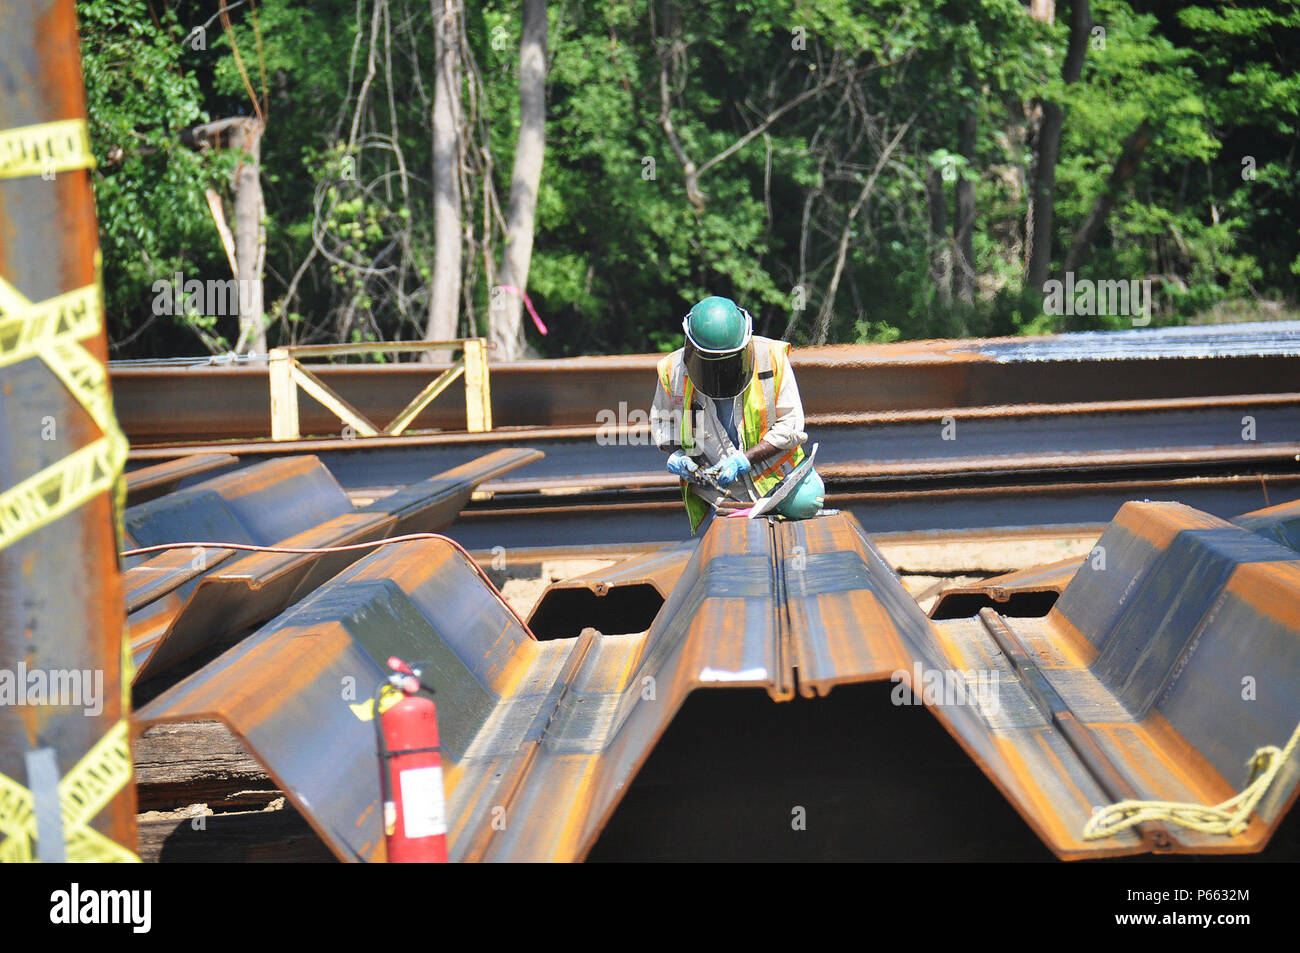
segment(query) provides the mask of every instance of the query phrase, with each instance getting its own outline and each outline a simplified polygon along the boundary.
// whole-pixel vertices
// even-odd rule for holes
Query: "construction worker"
[[[684,319],[685,345],[659,361],[657,386],[651,413],[652,436],[660,449],[670,453],[666,467],[680,479],[693,534],[719,509],[746,507],[776,489],[804,460],[804,415],[786,343],[753,335],[751,315],[730,299],[711,295],[694,306]],[[809,466],[799,483],[772,512],[795,520],[815,516],[824,501],[824,484]]]

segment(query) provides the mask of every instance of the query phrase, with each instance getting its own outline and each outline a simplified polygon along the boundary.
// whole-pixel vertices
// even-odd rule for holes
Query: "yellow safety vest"
[[[789,343],[754,337],[755,359],[754,373],[743,393],[743,419],[738,431],[743,450],[748,450],[761,441],[770,428],[781,384],[789,366]],[[665,356],[658,364],[658,376],[674,407],[681,406],[680,444],[688,452],[695,447],[692,430],[695,388],[684,368],[679,351]],[[764,460],[762,470],[751,472],[751,479],[759,495],[764,495],[803,461],[804,454],[800,446]],[[682,479],[681,488],[693,535],[710,510],[710,504],[696,493],[692,485]]]

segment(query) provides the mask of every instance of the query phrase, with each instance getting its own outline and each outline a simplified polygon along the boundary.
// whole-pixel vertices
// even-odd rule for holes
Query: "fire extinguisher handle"
[[[419,662],[409,665],[396,656],[391,656],[388,660],[388,666],[398,675],[390,676],[389,682],[408,694],[414,694],[421,689],[431,695],[436,694],[433,686],[423,681],[422,676],[423,669],[430,663]],[[398,676],[405,676],[404,680]]]

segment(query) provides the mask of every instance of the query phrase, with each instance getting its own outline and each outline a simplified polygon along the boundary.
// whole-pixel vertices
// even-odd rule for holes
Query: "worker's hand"
[[[683,479],[689,479],[699,468],[695,461],[683,451],[679,449],[673,452],[667,460],[667,469],[674,474]]]
[[[738,451],[734,451],[707,471],[722,487],[729,487],[743,474],[749,473],[751,469],[750,463],[745,454]]]

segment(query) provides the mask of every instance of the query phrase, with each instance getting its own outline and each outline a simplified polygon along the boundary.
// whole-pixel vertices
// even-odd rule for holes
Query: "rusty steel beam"
[[[1086,557],[1074,557],[1043,565],[994,576],[980,583],[944,588],[929,611],[930,618],[939,620],[971,617],[986,607],[997,609],[1001,615],[1018,616],[1041,616],[1046,614],[1075,575]]]
[[[1293,391],[1297,362],[1295,322],[1271,324],[1263,334],[1256,328],[1165,329],[1027,338],[909,342],[895,344],[796,349],[792,356],[807,413],[816,415],[951,407],[1212,396]],[[211,367],[130,364],[112,368],[120,413],[134,442],[257,438],[269,434],[269,391],[265,364]],[[651,398],[657,354],[514,362],[492,366],[493,417],[499,428],[595,425],[600,413],[645,408]],[[370,418],[395,415],[444,367],[440,365],[333,365],[318,372],[329,386]],[[461,430],[464,418],[454,402],[436,402],[416,420],[416,427]],[[307,400],[300,409],[303,433],[337,434],[339,421],[313,402]],[[169,396],[164,408],[157,399],[160,392]]]
[[[1157,473],[1136,478],[1086,480],[1075,475],[1064,481],[1050,472],[1037,476],[1041,482],[1031,482],[1027,473],[1010,482],[992,481],[982,484],[965,477],[956,481],[919,481],[898,485],[849,484],[829,487],[826,506],[851,513],[874,534],[946,530],[961,531],[1108,522],[1125,501],[1136,498],[1176,499],[1226,519],[1276,499],[1300,496],[1300,473],[1258,472],[1252,468],[1240,473],[1186,476]],[[594,495],[567,499],[495,499],[469,506],[450,534],[473,550],[504,546],[511,550],[543,547],[557,539],[588,546],[643,545],[689,538],[689,527],[678,495],[665,493],[659,499],[627,493],[615,497]]]
[[[129,713],[121,679],[123,630],[122,591],[117,565],[112,494],[102,491],[52,522],[28,532],[0,551],[0,667],[26,697],[30,684],[21,674],[84,673],[103,708],[98,712],[88,695],[80,707],[72,697],[0,705],[0,773],[17,784],[38,789],[27,808],[11,787],[0,798],[0,810],[9,838],[0,832],[0,856],[16,860],[34,852],[44,859],[96,859],[136,847],[135,797],[128,752],[112,744],[112,760],[90,754]],[[97,284],[97,231],[89,172],[53,161],[40,172],[0,180],[0,274],[17,294],[36,304]],[[58,121],[83,120],[86,114],[73,0],[13,0],[4,4],[0,43],[0,132]],[[35,356],[0,364],[0,488],[5,491],[107,435],[44,360]],[[33,805],[39,826],[59,820],[59,793],[51,786],[88,757],[103,784],[101,808],[90,818],[64,797],[62,838],[29,829]],[[9,321],[0,356],[35,332],[55,330],[69,322],[68,309],[45,308],[46,321],[26,320],[20,333],[6,304]],[[101,294],[89,308],[100,327],[73,343],[65,334],[62,346],[102,363],[106,356]],[[27,755],[52,754],[43,784],[29,774]],[[26,508],[13,501],[6,528],[12,533]],[[6,146],[6,163],[21,152]],[[58,309],[59,321],[48,319]]]
[[[998,618],[1028,658],[1034,676],[1058,694],[1088,737],[1138,799],[1216,805],[1242,789],[1250,778],[1249,761],[1260,746],[1284,746],[1300,720],[1300,658],[1294,649],[1300,634],[1300,560],[1296,553],[1239,527],[1175,503],[1126,503],[1097,545],[1104,558],[1087,559],[1046,618]],[[1183,853],[1250,853],[1264,848],[1295,798],[1300,777],[1300,764],[1294,758],[1284,764],[1243,833],[1231,837],[1165,824],[1166,850]],[[1027,815],[1059,855],[1068,858],[1142,850],[1142,842],[1131,831],[1103,840],[1083,841],[1080,832],[1095,808],[1111,802],[1076,793],[1057,797],[1052,809]],[[1028,776],[1050,769],[1041,719],[1048,717],[1036,706],[994,726],[1003,743],[1015,744]],[[972,666],[1007,663],[977,648],[985,629],[978,620],[953,620],[936,626]]]
[[[130,538],[140,546],[187,542],[218,542],[306,548],[345,546],[445,528],[456,518],[478,482],[540,458],[538,451],[501,450],[407,488],[358,510],[315,457],[284,458],[218,477],[129,511],[126,522]],[[139,682],[153,678],[202,650],[270,618],[364,555],[364,550],[317,554],[238,553],[228,549],[188,547],[163,553],[127,570],[131,648]]]
[[[1141,793],[1128,780],[1047,678],[1043,674],[1038,663],[1025,648],[1003,618],[989,608],[979,610],[979,619],[1014,670],[1024,689],[1040,713],[1051,720],[1053,726],[1101,787],[1111,802],[1141,799]],[[1160,823],[1144,822],[1133,827],[1146,848],[1153,851],[1168,851],[1171,846],[1169,831]]]
[[[1036,453],[972,455],[955,458],[919,458],[873,462],[828,463],[817,468],[824,479],[834,481],[900,479],[922,477],[1058,472],[1139,469],[1176,466],[1197,469],[1220,465],[1283,464],[1295,461],[1300,445],[1292,443],[1270,443],[1250,446],[1232,445],[1181,450],[1134,450],[1105,453]],[[645,473],[503,480],[489,482],[483,488],[484,494],[536,494],[551,497],[624,489],[651,490],[677,489],[679,479],[666,472],[653,471]]]
[[[974,616],[981,608],[992,608],[1005,616],[1045,616],[1088,557],[1075,557],[994,576],[975,584],[947,587],[940,593],[929,613],[931,619],[953,619]],[[1300,553],[1300,499],[1243,514],[1232,519],[1232,523],[1273,540]]]
[[[846,475],[867,463],[878,466],[880,475],[890,475],[899,465],[936,466],[970,457],[1078,455],[1083,466],[1089,454],[1139,454],[1130,463],[1143,464],[1142,453],[1162,463],[1175,451],[1198,452],[1197,463],[1217,448],[1223,458],[1294,459],[1299,448],[1294,427],[1300,416],[1300,394],[1288,392],[1216,397],[968,407],[943,405],[922,411],[809,415],[806,427],[822,446],[823,466],[844,466]],[[662,478],[662,455],[650,442],[647,423],[601,426],[594,419],[586,426],[499,429],[487,434],[433,433],[351,440],[335,437],[278,443],[267,441],[227,444],[137,446],[132,452],[133,463],[172,458],[179,452],[233,452],[249,458],[320,453],[347,486],[374,485],[382,481],[352,475],[368,462],[380,473],[413,464],[447,466],[472,451],[527,443],[547,451],[547,464],[531,472],[534,479],[600,487],[613,480],[643,481],[648,474]],[[1250,419],[1251,432],[1243,435],[1244,418]]]
[[[1296,552],[1300,552],[1300,500],[1294,500],[1245,513],[1233,519],[1233,523],[1266,537]]]
[[[189,454],[164,462],[135,469],[127,474],[127,506],[133,506],[172,492],[181,481],[232,466],[238,462],[238,458],[229,454]]]
[[[378,660],[394,655],[424,663],[424,677],[438,692],[444,764],[466,752],[479,718],[491,711],[493,695],[505,692],[527,657],[562,658],[563,643],[538,644],[500,599],[483,586],[474,563],[450,545],[434,541],[394,544],[355,564],[309,598],[137,711],[136,725],[142,730],[152,724],[191,720],[225,721],[335,854],[342,860],[382,860],[384,856],[375,732],[369,700],[387,671]],[[437,632],[430,628],[430,618],[442,623]]]
[[[593,627],[605,634],[622,634],[642,632],[648,628],[688,563],[696,545],[693,540],[619,561],[608,567],[548,584],[527,619],[528,626],[539,639],[576,636],[585,628]]]
[[[602,636],[590,629],[577,638],[535,642],[499,599],[475,582],[471,561],[446,545],[403,544],[374,554],[223,657],[158,697],[138,713],[142,724],[218,717],[242,737],[341,859],[379,858],[378,778],[358,767],[374,756],[373,735],[340,700],[339,684],[375,682],[381,675],[376,660],[395,653],[431,659],[426,675],[439,692],[452,854],[459,859],[578,858],[589,850],[617,796],[687,694],[694,689],[759,685],[782,699],[791,695],[793,678],[774,606],[773,528],[765,521],[721,520],[704,539],[649,635]],[[287,681],[272,674],[294,670],[291,657],[311,645],[311,673]],[[322,772],[302,751],[333,751],[338,771]],[[503,831],[493,824],[494,806],[512,820]]]
[[[575,638],[536,642],[498,597],[479,582],[472,561],[446,544],[405,544],[371,555],[236,649],[154,700],[140,713],[143,723],[221,718],[242,738],[342,860],[381,857],[374,740],[338,687],[377,681],[389,653],[429,659],[426,671],[439,692],[451,854],[457,860],[578,860],[589,854],[631,790],[666,794],[661,775],[642,790],[637,777],[692,695],[723,690],[739,704],[756,689],[795,706],[830,704],[848,686],[891,681],[913,692],[1048,847],[1063,859],[1160,851],[1218,853],[1260,851],[1296,794],[1300,768],[1285,765],[1244,835],[1197,834],[1166,824],[1086,842],[1080,834],[1093,809],[1125,796],[1215,803],[1242,785],[1245,761],[1258,745],[1284,743],[1300,712],[1294,644],[1300,628],[1300,559],[1253,534],[1175,504],[1128,504],[1101,540],[1110,557],[1109,577],[1075,581],[1047,620],[970,619],[936,623],[926,618],[854,520],[840,515],[793,523],[718,519],[704,537],[647,634],[604,635],[590,628]],[[909,709],[884,705],[877,713],[829,729],[853,743],[884,732]],[[1238,669],[1268,674],[1271,704],[1247,708],[1236,701]],[[1139,587],[1131,599],[1120,592],[1133,579]],[[779,779],[779,764],[761,773]]]
[[[1016,408],[953,409],[951,441],[938,414],[863,415],[858,422],[808,427],[820,441],[819,470],[828,479],[831,505],[849,509],[874,531],[1108,521],[1123,500],[1136,497],[1175,498],[1225,517],[1287,497],[1297,482],[1295,424],[1300,409],[1294,394],[1040,407],[1018,417]],[[345,487],[367,496],[469,458],[471,454],[533,438],[548,458],[517,476],[484,484],[457,536],[472,547],[546,546],[559,535],[592,545],[672,540],[684,537],[674,478],[663,470],[663,454],[646,444],[602,444],[593,428],[499,433],[464,439],[450,434],[414,437],[406,445],[380,446],[378,441],[314,441],[309,443]],[[1256,441],[1241,439],[1244,417],[1254,420]],[[264,459],[268,448],[250,444],[247,460]]]

